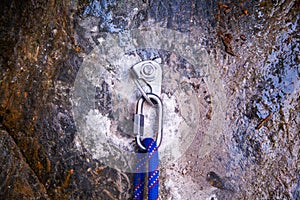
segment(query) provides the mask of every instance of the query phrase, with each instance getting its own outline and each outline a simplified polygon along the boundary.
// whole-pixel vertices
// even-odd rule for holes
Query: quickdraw
[[[148,184],[147,191],[148,195],[148,200],[154,200],[158,199],[159,187],[159,174],[158,165],[159,161],[158,154],[158,148],[162,141],[163,132],[162,130],[163,110],[163,106],[162,102],[160,98],[162,79],[162,70],[160,64],[154,61],[143,61],[138,63],[131,68],[134,77],[134,81],[138,88],[142,94],[142,96],[137,102],[137,106],[136,113],[134,117],[134,133],[137,145],[139,149],[138,154],[136,167],[136,171],[134,181],[134,200],[142,200],[144,197],[144,189],[146,182],[146,171],[148,174]],[[144,123],[143,106],[146,101],[150,106],[158,108],[158,127],[155,139],[149,138],[142,139],[144,132]]]

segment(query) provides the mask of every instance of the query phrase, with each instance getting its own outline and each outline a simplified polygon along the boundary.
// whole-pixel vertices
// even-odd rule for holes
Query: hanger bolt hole
[[[144,75],[149,76],[150,76],[154,73],[155,69],[153,65],[149,64],[145,64],[143,67],[143,71],[142,71]]]

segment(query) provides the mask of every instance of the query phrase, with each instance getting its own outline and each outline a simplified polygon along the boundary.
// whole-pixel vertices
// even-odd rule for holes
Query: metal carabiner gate
[[[138,100],[137,105],[137,109],[136,113],[134,117],[134,131],[135,138],[139,148],[143,149],[141,150],[146,150],[146,147],[144,147],[141,141],[142,141],[142,137],[144,132],[144,121],[143,108],[144,102],[147,100],[143,97],[142,97]],[[162,139],[162,135],[163,111],[163,107],[161,99],[157,96],[153,94],[149,93],[151,94],[146,94],[153,103],[158,110],[158,129],[156,135],[156,139],[157,147],[159,147],[161,143]]]

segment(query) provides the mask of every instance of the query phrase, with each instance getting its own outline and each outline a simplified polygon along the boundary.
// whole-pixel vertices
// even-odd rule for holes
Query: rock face
[[[119,67],[126,63],[159,58],[163,65],[164,79],[162,91],[166,111],[164,129],[168,137],[163,139],[163,143],[172,145],[174,141],[192,141],[179,153],[183,155],[171,164],[161,166],[161,177],[160,198],[168,199],[300,199],[299,153],[300,149],[299,126],[300,57],[299,48],[299,2],[295,0],[289,1],[233,1],[226,3],[219,1],[186,1],[182,0],[166,1],[96,1],[43,1],[39,0],[13,1],[4,0],[1,7],[0,28],[0,130],[0,199],[132,199],[132,174],[106,165],[101,153],[96,156],[83,140],[79,122],[93,122],[87,115],[92,113],[97,125],[96,130],[108,130],[105,134],[116,137],[120,149],[134,150],[134,144],[130,136],[125,136],[122,132],[130,132],[134,102],[125,101],[120,94],[129,75]],[[86,77],[83,85],[92,85],[95,93],[91,110],[73,110],[79,100],[76,95],[76,83],[86,62],[94,64],[98,58],[95,52],[109,55],[130,43],[130,30],[173,30],[186,37],[186,49],[180,54],[172,53],[170,48],[158,49],[140,49],[136,51],[125,51],[123,60],[109,63],[97,71],[103,75],[98,77],[89,72],[83,73]],[[210,61],[208,70],[203,74],[199,65],[188,57],[189,51],[203,48]],[[117,36],[119,43],[110,47],[106,53],[103,49],[110,44],[110,35]],[[195,133],[194,138],[188,138],[189,134],[177,134],[175,128]],[[76,119],[76,112],[85,114],[81,120]],[[184,123],[193,128],[182,129]],[[89,60],[94,52],[96,57],[94,61]],[[180,43],[170,39],[175,46]],[[134,93],[132,99],[139,95]]]
[[[30,167],[24,158],[19,148],[14,141],[9,135],[6,131],[1,131],[1,151],[2,155],[1,162],[1,198],[6,199],[49,199],[47,192],[43,184],[42,185],[35,173]]]
[[[1,172],[1,197],[8,199],[14,197],[28,199],[34,199],[40,197],[48,197],[52,199],[92,198],[96,199],[125,198],[127,194],[126,180],[122,188],[117,188],[119,184],[114,183],[123,180],[121,174],[115,174],[113,169],[107,169],[97,162],[90,159],[88,155],[74,147],[74,137],[76,130],[72,117],[69,98],[71,89],[74,81],[80,60],[76,55],[78,50],[74,43],[73,15],[75,11],[71,2],[67,1],[56,2],[52,1],[47,2],[41,1],[6,1],[3,5],[1,12],[1,91],[0,98],[1,103],[0,114],[2,123],[9,135],[2,131],[1,142],[10,141],[4,148],[14,147],[17,150],[1,148],[1,168],[6,170]],[[24,169],[16,170],[13,166],[24,165]],[[15,186],[10,185],[16,182]],[[16,155],[15,151],[20,153]],[[16,157],[20,157],[19,161]]]

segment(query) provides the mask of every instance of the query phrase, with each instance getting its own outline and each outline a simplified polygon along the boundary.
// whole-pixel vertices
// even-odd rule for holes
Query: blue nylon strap
[[[137,157],[136,172],[134,178],[134,200],[143,200],[144,196],[144,190],[145,184],[146,172],[148,172],[148,200],[156,200],[158,199],[159,187],[159,172],[158,167],[159,161],[156,141],[151,138],[145,138],[142,142],[142,143],[146,148],[146,152],[139,152]]]

